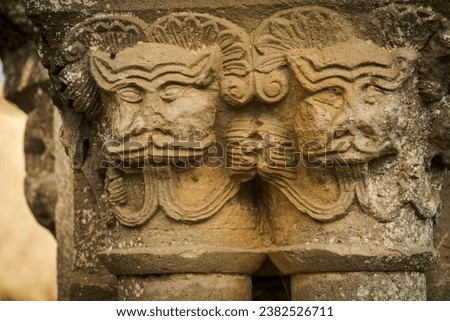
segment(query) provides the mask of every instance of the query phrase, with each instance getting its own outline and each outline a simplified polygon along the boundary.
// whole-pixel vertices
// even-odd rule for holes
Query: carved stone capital
[[[423,273],[437,257],[433,247],[433,221],[440,210],[440,192],[444,170],[437,159],[447,162],[445,148],[448,141],[442,116],[448,108],[448,83],[449,25],[444,16],[430,9],[409,5],[373,7],[363,14],[343,5],[340,11],[318,6],[302,6],[293,0],[287,9],[253,3],[249,6],[262,8],[251,14],[247,9],[237,19],[235,6],[223,3],[215,16],[183,4],[173,14],[161,9],[162,3],[131,4],[128,9],[116,3],[100,13],[97,1],[84,13],[70,16],[62,29],[58,20],[61,15],[74,12],[76,5],[53,6],[49,1],[30,1],[28,12],[42,33],[41,58],[50,73],[54,99],[63,116],[63,140],[74,169],[81,177],[75,189],[83,192],[85,203],[76,205],[76,225],[94,230],[95,245],[84,230],[78,231],[79,241],[76,263],[80,269],[103,264],[120,279],[119,296],[130,300],[142,294],[124,294],[136,275],[180,274],[166,279],[168,284],[179,278],[183,284],[202,284],[192,273],[211,273],[211,279],[226,274],[231,284],[248,284],[238,275],[252,275],[269,262],[283,274],[293,275],[293,292],[303,288],[301,273],[356,273],[361,280],[377,271],[393,273],[392,283],[412,278],[421,284],[417,295],[406,296],[401,290],[398,299],[422,299],[424,295]],[[160,288],[158,281],[151,277],[142,280],[142,288]]]

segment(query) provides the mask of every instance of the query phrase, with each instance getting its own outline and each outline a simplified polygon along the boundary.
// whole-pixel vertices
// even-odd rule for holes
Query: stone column
[[[437,257],[433,244],[433,222],[440,209],[440,192],[446,158],[447,135],[436,129],[448,107],[448,87],[449,27],[444,8],[427,9],[415,4],[381,6],[359,1],[347,2],[319,1],[321,6],[308,6],[306,1],[294,0],[276,4],[256,0],[241,8],[230,2],[204,2],[163,3],[156,1],[92,1],[87,4],[70,1],[33,0],[28,2],[28,13],[42,35],[41,56],[53,84],[53,100],[61,110],[63,142],[73,170],[73,191],[75,266],[79,271],[100,270],[102,265],[117,277],[117,298],[125,300],[251,300],[251,276],[272,263],[282,274],[291,276],[291,295],[293,300],[422,300],[426,298],[425,272]]]

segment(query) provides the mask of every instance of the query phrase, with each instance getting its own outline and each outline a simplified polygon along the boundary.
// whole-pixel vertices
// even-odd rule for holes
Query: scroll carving
[[[286,52],[297,49],[314,47],[320,48],[327,44],[331,44],[341,42],[348,40],[348,34],[352,29],[349,24],[336,13],[328,9],[317,7],[304,7],[291,10],[281,11],[263,22],[254,33],[253,38],[255,43],[254,66],[255,64],[256,96],[262,101],[268,103],[276,103],[285,97],[289,90],[289,78],[286,57]]]

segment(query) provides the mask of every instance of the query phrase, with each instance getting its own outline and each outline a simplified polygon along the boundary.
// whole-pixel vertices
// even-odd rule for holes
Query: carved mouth
[[[181,162],[201,158],[208,152],[208,148],[211,146],[215,139],[214,135],[210,134],[202,139],[195,137],[190,137],[186,139],[179,139],[170,135],[157,132],[152,134],[146,133],[130,138],[127,142],[115,144],[111,146],[106,147],[106,153],[108,158],[121,161],[129,164],[133,164],[145,162],[155,166]]]

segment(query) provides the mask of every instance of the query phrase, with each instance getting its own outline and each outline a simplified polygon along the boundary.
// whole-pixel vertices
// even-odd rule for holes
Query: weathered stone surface
[[[434,238],[435,247],[439,254],[439,257],[426,274],[427,280],[427,296],[428,300],[439,300],[450,301],[450,222],[450,177],[447,172],[444,182],[442,194],[443,204],[442,214],[436,219]]]
[[[100,254],[105,266],[114,273],[119,275],[130,273],[136,275],[172,273],[185,273],[189,272],[194,273],[243,273],[252,274],[259,268],[266,259],[266,255],[259,251],[245,251],[239,252],[232,248],[208,247],[205,246],[201,247],[190,247],[178,248],[172,247],[159,250],[150,251],[140,248],[125,248],[121,250],[112,250]]]
[[[380,272],[376,273],[358,272],[351,273],[338,273],[298,274],[291,277],[292,300],[312,300],[316,301],[331,300],[335,301],[342,300],[362,300],[366,301],[373,300],[393,300],[397,301],[404,300],[426,300],[426,281],[423,273],[411,272]]]
[[[120,278],[118,292],[121,299],[137,299],[131,290],[133,281],[146,290],[145,300],[157,289],[155,299],[199,299],[206,299],[197,291],[183,291],[187,285],[201,288],[208,277],[234,280],[237,273],[247,281],[255,273],[292,275],[292,299],[302,299],[303,281],[317,276],[300,274],[307,272],[327,272],[324,280],[310,298],[330,286],[326,299],[407,300],[426,298],[424,273],[437,257],[433,244],[433,223],[440,210],[440,195],[448,143],[447,133],[449,32],[448,9],[435,1],[405,1],[401,4],[373,3],[358,1],[320,1],[309,7],[310,1],[252,1],[244,6],[228,0],[208,6],[192,1],[172,3],[126,1],[77,3],[37,0],[28,2],[28,13],[42,35],[41,58],[51,77],[53,99],[62,115],[62,141],[73,169],[74,267],[78,279],[99,274],[101,280],[111,280],[105,267]],[[228,281],[231,289],[226,299],[247,299]],[[114,282],[107,281],[103,288],[114,289]],[[86,288],[75,282],[73,289]]]
[[[215,301],[238,300],[251,300],[251,279],[247,276],[242,276],[230,274],[175,274],[167,276],[131,277],[119,277],[119,300],[143,300],[162,301],[173,300],[184,301],[188,300]]]

